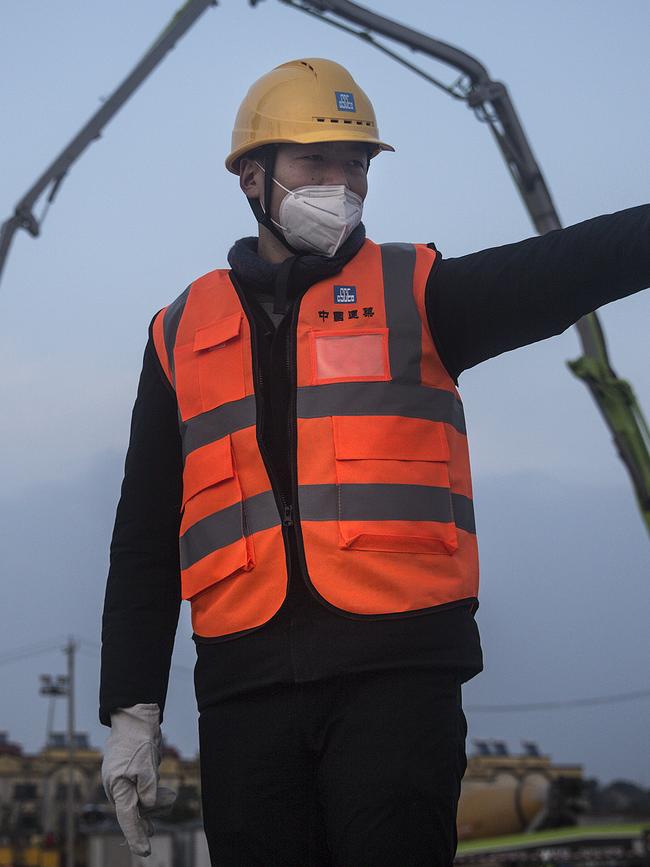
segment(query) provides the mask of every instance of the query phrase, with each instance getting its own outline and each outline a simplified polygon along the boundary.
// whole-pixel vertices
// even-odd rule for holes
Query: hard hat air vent
[[[328,123],[352,125],[374,127],[375,125],[370,121],[354,120],[334,118],[316,117],[315,116],[314,121],[321,123]]]

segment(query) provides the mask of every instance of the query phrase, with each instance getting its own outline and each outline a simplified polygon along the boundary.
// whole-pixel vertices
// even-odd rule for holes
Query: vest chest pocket
[[[454,519],[449,476],[449,447],[442,423],[421,419],[398,416],[341,416],[332,418],[337,482],[339,548],[410,553],[452,554],[458,549],[458,538]]]
[[[209,587],[239,571],[249,571],[256,565],[252,538],[245,535],[245,519],[242,492],[232,455],[230,435],[188,454],[183,477],[182,519],[180,531],[180,547],[182,598],[190,599]]]
[[[181,418],[185,420],[228,402],[242,399],[245,395],[243,340],[241,332],[243,315],[241,311],[195,330],[192,343],[175,347],[175,362],[176,388]]]

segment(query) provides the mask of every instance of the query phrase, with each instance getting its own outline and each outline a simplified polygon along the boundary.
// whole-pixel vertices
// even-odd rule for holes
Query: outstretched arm
[[[561,333],[584,315],[611,301],[633,293],[650,285],[650,205],[643,205],[592,219],[516,243],[488,249],[458,258],[436,260],[427,285],[427,312],[432,333],[443,362],[454,380],[463,371],[502,353]]]

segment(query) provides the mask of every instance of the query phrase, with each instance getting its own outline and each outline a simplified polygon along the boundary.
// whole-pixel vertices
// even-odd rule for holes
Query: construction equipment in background
[[[541,234],[562,226],[540,167],[535,158],[505,85],[491,79],[485,67],[476,58],[453,46],[389,19],[348,0],[279,0],[284,4],[315,17],[361,39],[389,56],[457,100],[464,101],[491,130],[535,228]],[[619,455],[627,470],[647,529],[650,534],[650,432],[630,383],[618,377],[610,363],[604,333],[597,314],[593,312],[576,323],[584,355],[568,364],[573,373],[585,382],[612,436]],[[102,129],[181,37],[210,5],[217,5],[217,0],[188,0],[179,10],[140,62],[17,204],[12,215],[0,228],[0,277],[12,238],[19,227],[25,229],[33,236],[38,236],[44,215],[38,221],[33,212],[34,204],[44,191],[50,188],[45,211],[54,198],[70,166],[101,133]],[[445,84],[374,38],[377,33],[460,71],[460,77],[451,85]],[[255,7],[261,0],[248,0]]]
[[[458,840],[469,840],[575,824],[582,809],[583,773],[580,765],[554,764],[548,755],[543,755],[534,743],[526,743],[524,754],[511,754],[503,741],[489,741],[474,739],[476,752],[469,757],[467,769],[462,782],[457,818]]]
[[[647,867],[650,862],[650,826],[641,824],[624,824],[607,826],[585,826],[489,839],[459,844],[454,864],[458,867],[523,867],[529,865],[552,867],[571,867],[579,865],[583,867]]]
[[[467,771],[462,782],[457,821],[459,843],[455,863],[459,867],[523,867],[527,865],[602,867],[647,867],[650,863],[650,822],[632,821],[622,816],[612,821],[589,813],[589,801],[580,765],[556,765],[532,743],[524,743],[525,752],[520,755],[510,755],[504,742],[475,740],[476,753],[469,757]]]
[[[36,836],[22,847],[0,842],[0,867],[61,867],[61,855],[57,848],[50,846],[47,841]]]
[[[38,237],[47,210],[54,199],[69,169],[93,141],[101,137],[103,129],[185,33],[189,30],[202,13],[211,5],[217,6],[217,0],[188,0],[175,14],[146,53],[115,91],[110,95],[71,141],[48,167],[15,206],[13,215],[4,222],[0,229],[0,279],[14,234],[20,227],[34,237]],[[33,211],[34,206],[43,193],[49,189],[44,211],[40,218],[36,217]]]

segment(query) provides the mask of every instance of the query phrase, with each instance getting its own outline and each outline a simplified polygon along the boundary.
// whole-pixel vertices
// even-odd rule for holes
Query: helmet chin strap
[[[273,222],[262,206],[260,198],[248,199],[249,204],[258,223],[266,227],[282,244],[288,251],[297,256],[304,255],[305,251],[299,250],[289,244],[284,235]],[[273,190],[273,176],[277,152],[277,147],[273,146],[268,146],[264,156],[264,200],[269,207]]]

